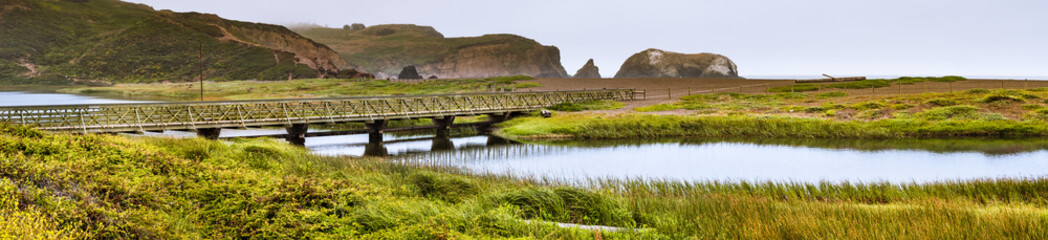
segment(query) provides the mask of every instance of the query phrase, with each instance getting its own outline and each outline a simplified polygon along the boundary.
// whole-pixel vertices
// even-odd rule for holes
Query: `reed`
[[[698,137],[746,137],[791,138],[855,138],[878,139],[890,138],[966,136],[977,137],[1031,137],[1048,136],[1048,126],[1040,121],[1017,121],[992,118],[977,113],[977,108],[969,106],[957,106],[929,110],[913,118],[866,121],[841,121],[825,119],[773,116],[713,116],[624,114],[616,115],[594,114],[563,114],[548,119],[529,117],[512,120],[501,124],[500,134],[506,137],[534,139],[549,138],[611,139],[632,138],[651,138],[681,136]]]

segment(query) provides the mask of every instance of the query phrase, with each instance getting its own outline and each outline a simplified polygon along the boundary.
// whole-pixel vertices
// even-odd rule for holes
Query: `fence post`
[[[1024,79],[1024,90],[1027,89],[1029,89],[1028,83],[1029,83],[1028,79]]]
[[[691,87],[688,87],[687,90],[688,95],[692,95]]]
[[[1001,89],[1004,89],[1005,87],[1005,81],[1003,80],[1000,81]]]
[[[952,93],[953,93],[953,82],[949,82],[949,92]]]
[[[903,92],[902,84],[897,84],[899,92],[899,94],[902,94]]]
[[[668,88],[667,91],[669,98],[672,99],[672,88]]]

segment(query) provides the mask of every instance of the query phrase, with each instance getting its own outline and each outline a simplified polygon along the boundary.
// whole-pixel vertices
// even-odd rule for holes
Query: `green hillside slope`
[[[0,32],[4,37],[0,39],[0,83],[63,84],[77,82],[132,82],[187,81],[202,75],[210,79],[279,79],[324,77],[341,75],[353,76],[358,74],[351,65],[326,46],[316,43],[280,26],[226,20],[214,15],[153,10],[149,6],[112,0],[0,0]]]

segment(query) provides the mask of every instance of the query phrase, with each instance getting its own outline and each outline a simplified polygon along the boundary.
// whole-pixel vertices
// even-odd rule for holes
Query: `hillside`
[[[0,81],[10,83],[60,84],[84,81],[93,82],[145,82],[194,80],[201,73],[207,78],[216,80],[235,79],[274,79],[305,78],[337,76],[350,77],[358,74],[351,65],[326,46],[305,38],[281,26],[233,21],[209,14],[156,11],[149,6],[113,0],[0,0],[0,32],[4,37],[0,39]]]
[[[481,78],[499,76],[526,75],[536,77],[567,77],[566,72],[560,62],[559,49],[553,46],[544,46],[533,40],[519,36],[506,34],[486,35],[478,37],[446,38],[432,27],[412,25],[377,25],[361,29],[343,28],[304,27],[293,29],[303,35],[331,47],[351,62],[358,63],[364,69],[381,78],[397,76],[404,67],[414,65],[423,77],[435,76],[441,78]]]

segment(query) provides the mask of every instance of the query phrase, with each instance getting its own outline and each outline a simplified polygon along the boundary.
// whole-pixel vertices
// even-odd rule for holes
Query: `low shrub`
[[[984,103],[1020,103],[1026,101],[1021,96],[1002,94],[992,94],[978,100],[979,102]]]
[[[935,82],[952,82],[963,81],[967,80],[966,78],[959,76],[942,76],[944,77],[932,78],[928,78],[928,81]]]
[[[924,120],[937,121],[953,119],[978,119],[980,116],[978,107],[967,105],[961,105],[957,106],[939,107],[928,109],[916,115]]]
[[[936,98],[923,102],[926,104],[934,106],[939,106],[941,107],[958,105],[959,103],[958,101],[953,99],[940,98]]]
[[[894,110],[904,110],[909,109],[915,107],[914,105],[905,103],[900,103],[896,104],[893,104],[888,107]]]
[[[879,109],[884,108],[887,106],[883,103],[874,101],[871,101],[867,102],[857,103],[850,106],[850,108],[851,108],[858,111],[862,111],[870,109]]]

